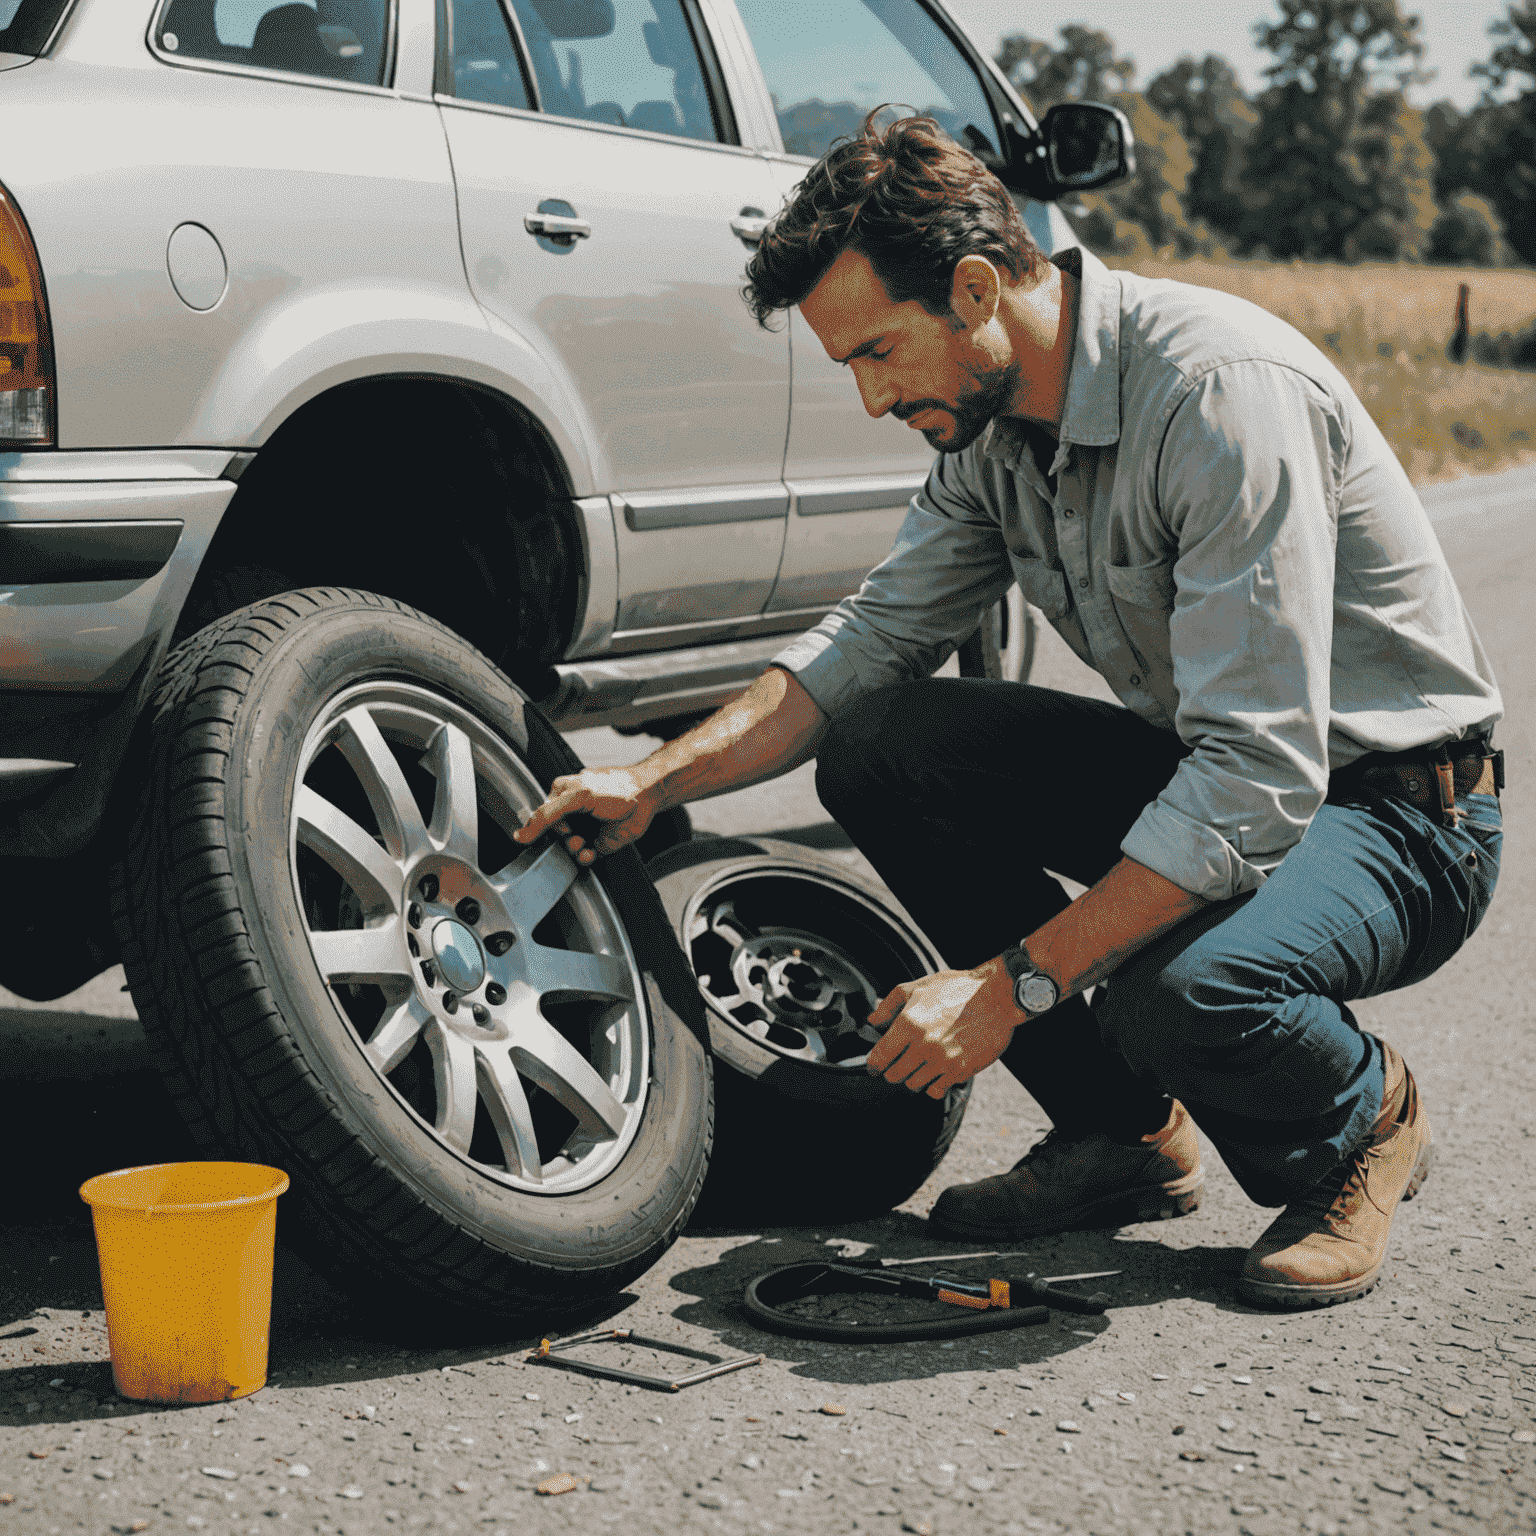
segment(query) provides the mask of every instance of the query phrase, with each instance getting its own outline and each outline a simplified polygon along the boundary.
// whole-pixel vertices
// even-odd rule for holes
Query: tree
[[[1499,212],[1509,239],[1523,261],[1536,263],[1536,0],[1525,0],[1524,4],[1510,3],[1506,17],[1489,25],[1490,36],[1500,40],[1486,64],[1473,65],[1473,72],[1487,81],[1483,102],[1475,114],[1479,121],[1474,189],[1487,195]],[[1514,87],[1514,99],[1500,101],[1499,94]]]
[[[1117,57],[1113,40],[1105,32],[1072,23],[1060,29],[1060,47],[1018,32],[1003,38],[995,61],[1040,114],[1050,106],[1066,100],[1108,101],[1113,94],[1128,89],[1136,70],[1132,59]]]
[[[1248,180],[1255,195],[1243,242],[1246,249],[1267,248],[1274,256],[1348,260],[1417,257],[1427,244],[1434,213],[1430,158],[1423,115],[1405,105],[1403,88],[1422,77],[1417,17],[1404,17],[1396,0],[1279,0],[1280,20],[1257,26],[1258,42],[1276,56],[1266,73],[1272,83],[1258,100],[1258,119],[1248,153]]]
[[[1426,257],[1429,261],[1451,265],[1498,266],[1508,264],[1513,255],[1505,239],[1497,212],[1487,199],[1468,191],[1460,191],[1450,198],[1432,226]]]
[[[1148,103],[1163,117],[1176,124],[1189,144],[1194,159],[1184,198],[1188,216],[1229,237],[1240,237],[1248,214],[1247,152],[1258,117],[1230,64],[1218,55],[1207,55],[1199,64],[1187,56],[1149,82],[1145,95]]]

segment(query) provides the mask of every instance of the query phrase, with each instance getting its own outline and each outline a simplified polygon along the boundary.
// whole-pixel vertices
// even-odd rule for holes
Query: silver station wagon
[[[683,914],[718,943],[730,1006],[712,1009],[653,879],[633,851],[580,871],[558,845],[523,851],[508,836],[574,757],[559,731],[602,723],[669,736],[732,695],[881,560],[932,457],[917,435],[876,422],[794,313],[776,332],[757,328],[739,296],[749,250],[812,159],[882,102],[930,113],[1002,175],[1047,251],[1073,239],[1052,198],[1125,173],[1129,136],[1109,108],[1057,107],[1042,124],[936,0],[0,0],[0,984],[33,999],[57,998],[121,958],[159,1070],[202,1146],[288,1170],[285,1234],[364,1301],[420,1317],[551,1318],[612,1292],[656,1260],[692,1210],[710,1160],[717,1075],[760,1079],[831,1129],[859,1125],[883,1086],[849,1067],[850,1007],[937,960],[914,933],[857,962],[863,898],[822,885],[822,949],[779,954],[739,899]],[[1016,595],[965,649],[968,669],[1021,677],[1028,665],[1028,611]],[[909,1138],[915,1151],[870,1187],[887,1207],[913,1190],[958,1124],[959,1098]],[[832,1137],[805,1166],[823,1191],[870,1178],[841,1167]]]

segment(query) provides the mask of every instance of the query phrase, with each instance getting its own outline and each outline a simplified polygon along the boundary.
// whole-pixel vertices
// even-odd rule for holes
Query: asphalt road
[[[184,1154],[116,971],[46,1009],[0,996],[7,1218],[0,1253],[0,1532],[505,1532],[623,1529],[714,1532],[1233,1532],[1524,1531],[1536,1528],[1536,1172],[1532,1008],[1532,613],[1536,592],[1536,471],[1526,469],[1425,494],[1505,693],[1508,837],[1499,893],[1483,928],[1454,961],[1424,985],[1359,1007],[1362,1025],[1385,1032],[1415,1069],[1441,1151],[1422,1196],[1400,1213],[1385,1281],[1364,1300],[1315,1314],[1263,1314],[1237,1302],[1231,1286],[1245,1248],[1270,1218],[1245,1200],[1209,1148],[1206,1203],[1188,1219],[1037,1242],[1026,1266],[1050,1275],[1117,1268],[1105,1319],[1053,1314],[1050,1324],[971,1342],[857,1348],[799,1343],[752,1331],[738,1309],[743,1280],[769,1264],[827,1252],[909,1258],[945,1248],[925,1236],[923,1216],[943,1185],[1009,1167],[1045,1129],[1038,1108],[1000,1069],[980,1078],[966,1123],[940,1174],[890,1217],[840,1229],[692,1231],[619,1303],[613,1322],[711,1351],[767,1353],[765,1364],[668,1396],[525,1364],[526,1339],[435,1352],[356,1332],[347,1301],[285,1252],[277,1261],[270,1386],[243,1403],[164,1410],[114,1398],[91,1229],[74,1191],[90,1173]],[[782,832],[857,865],[800,773],[694,808],[702,830]],[[1097,693],[1102,686],[1047,634],[1035,677]],[[589,761],[622,761],[650,744],[590,731],[576,741]],[[566,1495],[539,1494],[536,1485],[561,1472],[576,1482]]]

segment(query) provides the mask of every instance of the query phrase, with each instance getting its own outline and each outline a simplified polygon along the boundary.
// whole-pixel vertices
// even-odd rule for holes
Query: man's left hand
[[[1014,1004],[1010,980],[999,963],[993,961],[975,970],[943,971],[897,985],[869,1016],[870,1024],[889,1027],[867,1056],[868,1069],[908,1088],[941,1099],[950,1088],[968,1080],[1003,1054],[1022,1015]]]

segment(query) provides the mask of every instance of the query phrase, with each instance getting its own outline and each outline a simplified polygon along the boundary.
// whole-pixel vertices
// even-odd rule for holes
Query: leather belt
[[[1425,814],[1437,817],[1444,827],[1455,828],[1465,813],[1457,804],[1457,798],[1472,794],[1498,794],[1504,786],[1503,754],[1486,739],[1447,743],[1415,753],[1367,755],[1330,776],[1330,793],[1358,786],[1408,802]]]

